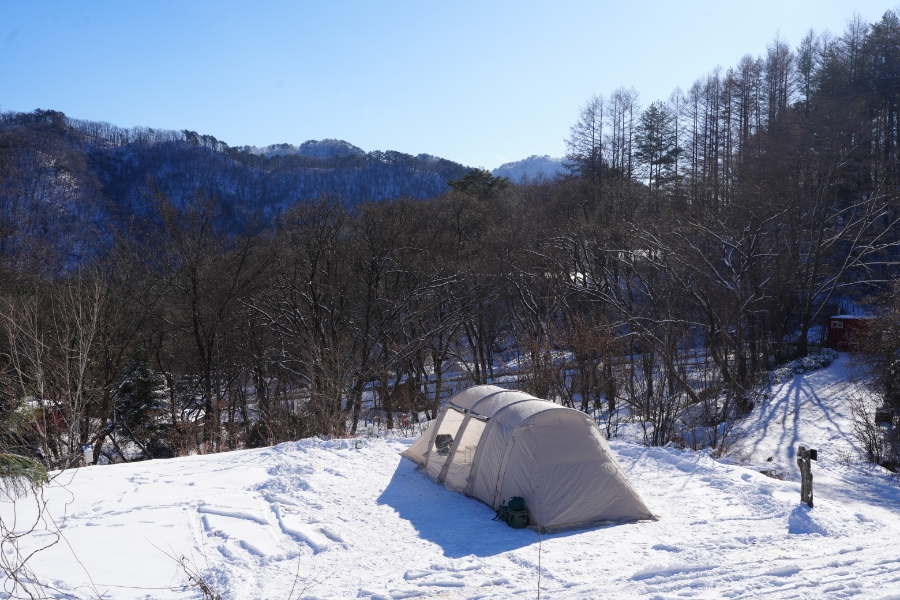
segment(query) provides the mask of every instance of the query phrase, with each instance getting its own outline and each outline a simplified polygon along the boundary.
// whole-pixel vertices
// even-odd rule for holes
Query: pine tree
[[[481,200],[489,199],[497,195],[501,191],[510,185],[509,179],[505,177],[494,177],[487,169],[473,168],[462,177],[463,178],[448,181],[448,185],[458,191]]]
[[[22,444],[28,421],[31,413],[24,404],[18,403],[0,417],[0,431],[6,432],[0,439],[0,491],[8,497],[16,497],[25,493],[29,487],[41,487],[47,480],[47,468],[38,461],[15,453],[15,448]]]
[[[669,178],[681,150],[676,144],[675,130],[673,126],[674,118],[666,103],[659,101],[651,104],[641,115],[637,134],[637,147],[636,158],[645,166],[649,190],[659,190]]]
[[[158,445],[163,437],[162,417],[165,409],[164,403],[166,398],[166,384],[164,376],[160,373],[151,369],[147,361],[140,357],[136,357],[132,361],[123,382],[119,387],[116,405],[115,426],[121,433],[129,436],[138,444],[146,447]]]

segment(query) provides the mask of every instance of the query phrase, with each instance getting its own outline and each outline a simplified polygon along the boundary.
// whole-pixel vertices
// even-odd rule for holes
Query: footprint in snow
[[[294,557],[297,553],[286,549],[278,538],[270,525],[264,525],[255,520],[245,518],[239,512],[223,511],[210,511],[202,514],[201,521],[205,532],[212,538],[219,540],[216,544],[220,553],[227,558],[244,563],[246,559],[238,553],[238,548],[251,555],[263,559],[283,560]]]
[[[281,530],[286,534],[298,539],[306,544],[317,554],[328,549],[332,542],[344,543],[343,538],[337,533],[328,527],[309,522],[294,511],[289,512],[276,503],[274,508]]]

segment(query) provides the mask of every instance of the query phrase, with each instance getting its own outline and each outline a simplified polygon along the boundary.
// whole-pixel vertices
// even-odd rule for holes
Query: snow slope
[[[852,447],[843,399],[848,387],[842,359],[826,370],[800,375],[776,388],[771,399],[755,410],[745,425],[743,445],[758,460],[780,461],[790,480],[772,480],[750,469],[713,460],[704,454],[613,441],[611,445],[635,486],[660,520],[538,537],[533,530],[513,530],[493,520],[489,507],[433,484],[398,455],[412,440],[395,438],[348,441],[306,440],[265,449],[83,469],[63,474],[45,493],[65,540],[34,557],[32,567],[64,594],[80,598],[200,598],[198,589],[183,586],[184,574],[167,555],[185,556],[225,598],[288,598],[293,587],[293,598],[515,598],[536,596],[539,580],[543,598],[843,598],[900,598],[900,489],[892,478],[842,463],[832,449]],[[790,464],[798,440],[820,447],[820,461],[814,467],[817,505],[812,511],[799,503],[799,486]]]
[[[270,157],[296,154],[302,156],[324,158],[328,158],[336,156],[349,156],[366,154],[363,150],[352,144],[343,140],[329,139],[322,140],[309,140],[297,146],[287,143],[275,144],[263,147],[252,146],[248,148],[251,153]]]
[[[524,183],[539,180],[549,180],[564,172],[563,159],[551,157],[547,155],[540,156],[533,155],[519,161],[505,163],[492,171],[493,175],[497,177],[506,177],[516,183]]]

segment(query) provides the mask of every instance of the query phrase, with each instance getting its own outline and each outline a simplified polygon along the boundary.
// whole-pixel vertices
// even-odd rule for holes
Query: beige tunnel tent
[[[550,531],[589,526],[606,522],[619,522],[654,518],[613,456],[602,432],[588,415],[523,393],[489,385],[481,385],[462,390],[451,397],[437,417],[424,432],[402,455],[417,463],[430,478],[450,489],[478,499],[496,509],[509,497],[520,496],[525,499],[531,523]]]

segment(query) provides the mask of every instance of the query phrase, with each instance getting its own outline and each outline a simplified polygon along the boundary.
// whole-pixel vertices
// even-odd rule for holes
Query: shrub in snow
[[[768,372],[768,376],[770,384],[777,384],[792,380],[794,374],[801,374],[827,367],[838,357],[837,352],[831,349],[823,348],[811,352],[807,356],[788,362],[773,370]]]

